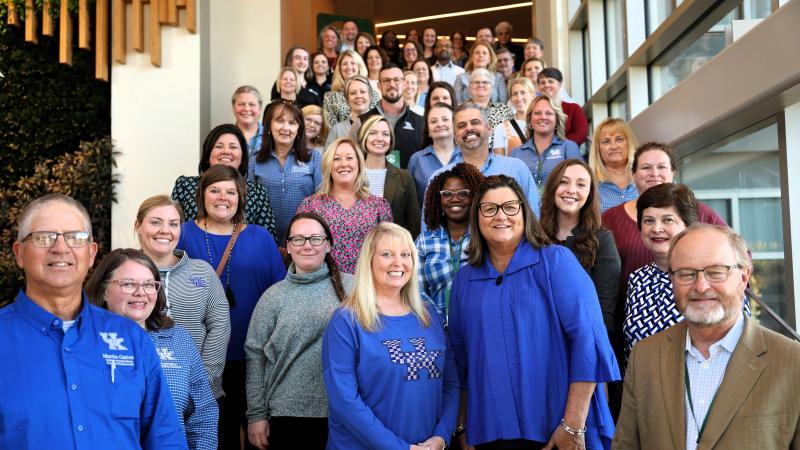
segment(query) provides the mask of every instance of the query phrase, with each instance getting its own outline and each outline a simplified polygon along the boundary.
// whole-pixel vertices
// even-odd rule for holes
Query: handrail
[[[800,334],[787,323],[770,307],[757,295],[748,287],[745,291],[745,293],[748,297],[756,302],[763,311],[764,311],[792,336],[795,340],[800,341]]]

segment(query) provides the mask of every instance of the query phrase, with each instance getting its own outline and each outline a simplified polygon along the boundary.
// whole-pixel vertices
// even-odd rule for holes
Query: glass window
[[[754,270],[751,286],[775,312],[785,319],[789,309],[785,293],[783,225],[782,218],[777,124],[772,121],[745,130],[737,135],[681,161],[682,166],[679,172],[681,181],[693,189],[698,199],[714,209],[739,233],[745,238],[752,255]],[[765,326],[780,331],[777,323],[763,313],[759,318]]]
[[[651,100],[654,101],[670,90],[681,81],[700,68],[704,64],[724,49],[726,45],[725,26],[729,25],[736,16],[737,10],[732,11],[693,42],[685,47],[686,42],[678,41],[671,48],[649,66],[649,76],[651,95]]]
[[[612,117],[622,118],[626,120],[626,121],[630,119],[629,115],[628,100],[628,94],[627,89],[623,89],[620,93],[615,96],[609,103],[608,106],[609,116]]]
[[[624,46],[624,35],[623,31],[625,28],[623,5],[623,0],[604,0],[604,7],[605,26],[606,44],[607,66],[607,77],[609,77],[621,66],[625,59]]]
[[[648,36],[654,32],[672,12],[674,8],[674,4],[673,0],[645,0],[646,16],[645,15],[646,25],[646,32]]]
[[[772,0],[743,0],[742,7],[745,19],[759,19],[768,17],[772,12]]]
[[[575,14],[578,10],[580,6],[581,2],[581,0],[569,0],[568,3],[568,16],[570,21],[574,18]]]

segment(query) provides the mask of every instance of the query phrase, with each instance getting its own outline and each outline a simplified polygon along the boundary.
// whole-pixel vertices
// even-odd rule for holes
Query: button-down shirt
[[[633,182],[629,183],[624,189],[622,189],[612,182],[608,181],[598,182],[598,189],[600,200],[600,208],[602,213],[613,207],[638,198],[638,192]]]
[[[533,143],[533,139],[530,139],[518,147],[512,150],[510,154],[513,157],[518,158],[525,162],[531,173],[539,189],[543,189],[544,183],[550,172],[560,162],[567,159],[582,159],[582,155],[576,143],[566,139],[561,139],[555,134],[550,145],[540,154]]]
[[[710,357],[706,359],[693,345],[688,330],[686,336],[686,364],[691,392],[691,406],[688,394],[685,394],[686,434],[686,450],[693,450],[697,448],[698,433],[709,411],[711,404],[724,377],[728,362],[742,334],[744,325],[744,315],[740,314],[735,324],[721,340],[713,344],[709,350]]]
[[[15,449],[32,448],[63,449],[187,449],[187,443],[179,425],[174,404],[153,343],[145,331],[132,321],[92,305],[84,297],[81,310],[72,326],[64,333],[62,320],[37,305],[21,289],[14,303],[0,310],[0,361],[4,362],[0,378],[0,448]]]
[[[282,166],[274,154],[269,155],[268,160],[262,163],[257,163],[255,158],[251,158],[250,165],[255,174],[261,178],[267,189],[276,224],[276,233],[275,237],[278,242],[283,242],[289,223],[296,213],[299,205],[307,197],[314,194],[322,182],[321,163],[321,154],[315,150],[308,150],[311,158],[307,164],[296,160],[294,151],[290,151]]]
[[[432,299],[444,322],[446,322],[449,299],[450,286],[459,268],[468,262],[466,251],[469,244],[469,232],[465,233],[459,241],[453,241],[445,227],[440,225],[436,230],[422,232],[417,238],[416,243],[419,256],[419,271],[420,289]],[[459,252],[458,256],[454,257],[453,249]]]
[[[254,156],[260,149],[262,144],[263,132],[263,124],[259,121],[257,133],[249,140],[248,145],[248,156]]]
[[[432,144],[414,153],[410,158],[407,169],[414,179],[416,186],[420,205],[424,205],[424,197],[427,186],[432,174],[443,167],[443,165],[434,151]],[[453,163],[456,154],[460,151],[456,145],[447,164]]]
[[[433,73],[434,81],[443,81],[449,83],[452,87],[455,83],[456,79],[459,74],[464,73],[464,69],[455,64],[450,60],[445,66],[438,62],[431,68]]]

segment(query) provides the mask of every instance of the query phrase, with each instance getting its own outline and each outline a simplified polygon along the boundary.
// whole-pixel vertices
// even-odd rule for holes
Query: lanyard
[[[690,409],[695,426],[697,426],[697,419],[694,411],[691,393],[691,389],[689,376],[688,369],[688,363],[685,361],[684,369],[686,390],[689,403]],[[709,416],[717,395],[719,388],[717,388],[717,392],[715,392],[705,416],[702,423],[698,428],[698,435],[696,441],[698,445],[704,432]]]
[[[460,266],[460,264],[462,249],[465,233],[455,244],[452,239],[448,234],[448,240],[451,254],[449,260],[452,277],[454,277]],[[449,315],[449,308],[450,286],[449,284],[445,291],[445,312],[447,318]]]

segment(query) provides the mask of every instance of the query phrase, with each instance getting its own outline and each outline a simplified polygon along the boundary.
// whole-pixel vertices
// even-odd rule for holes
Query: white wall
[[[117,200],[112,209],[112,247],[139,247],[132,230],[135,215],[141,201],[153,195],[170,193],[178,175],[196,174],[203,140],[208,131],[217,124],[233,121],[230,104],[230,95],[239,84],[252,83],[261,89],[268,101],[272,80],[280,65],[280,0],[253,1],[249,0],[202,1],[198,2],[198,25],[196,35],[185,31],[185,12],[180,12],[180,27],[162,27],[162,59],[160,68],[150,65],[149,40],[145,39],[145,53],[132,52],[130,32],[127,40],[129,53],[125,64],[112,63],[111,72],[112,112],[112,137],[119,152],[116,174],[120,182],[116,187]],[[145,6],[145,37],[149,36],[149,7]],[[131,8],[127,6],[128,30],[131,29]]]

